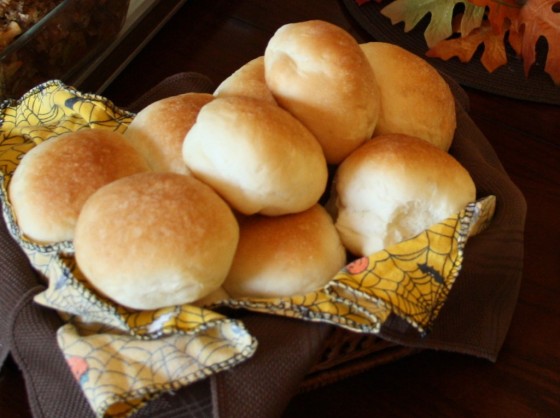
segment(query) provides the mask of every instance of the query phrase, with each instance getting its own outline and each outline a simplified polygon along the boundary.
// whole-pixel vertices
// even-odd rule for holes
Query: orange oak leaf
[[[493,31],[491,25],[488,21],[484,21],[479,28],[472,31],[468,35],[441,41],[426,52],[426,56],[439,58],[446,60],[456,57],[462,62],[469,62],[481,44],[485,45],[481,58],[481,62],[488,72],[492,72],[497,68],[507,63],[507,57],[504,42],[504,34],[498,34]]]
[[[544,70],[549,74],[556,85],[560,85],[560,0],[528,0],[526,4],[521,8],[518,16],[512,23],[510,30],[510,44],[523,57],[525,75],[528,76],[531,68],[536,60],[536,49],[539,38],[544,37],[548,43],[548,48]]]
[[[519,2],[524,0],[468,0],[472,3],[481,7],[487,7],[488,9],[487,17],[493,28],[496,33],[504,33],[507,27],[512,20],[516,19],[522,6]]]
[[[509,30],[508,33],[508,42],[510,46],[511,46],[518,56],[521,56],[522,46],[522,40],[523,36],[522,33],[518,32],[515,30]]]

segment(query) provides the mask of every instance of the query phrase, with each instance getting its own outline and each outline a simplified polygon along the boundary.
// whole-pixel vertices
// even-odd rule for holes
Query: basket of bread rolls
[[[396,314],[422,333],[428,333],[461,269],[464,247],[471,235],[481,232],[493,215],[494,196],[478,196],[470,173],[448,152],[456,129],[454,96],[445,80],[428,63],[396,46],[379,42],[360,44],[343,29],[321,20],[285,24],[272,36],[263,54],[238,69],[211,93],[185,93],[157,100],[134,114],[116,107],[106,98],[80,92],[55,80],[42,84],[16,101],[3,103],[0,148],[3,214],[10,231],[46,282],[46,290],[35,297],[35,302],[58,311],[68,322],[58,333],[59,344],[93,408],[100,416],[137,409],[158,391],[169,390],[231,367],[250,357],[258,347],[239,320],[226,314],[239,309],[333,324],[367,351],[363,338],[371,338],[373,351],[389,346],[375,337],[387,318]],[[120,365],[141,362],[161,366],[151,353],[167,352],[190,367],[178,377],[151,373],[147,384],[130,370],[125,381],[112,382]],[[139,347],[149,359],[136,358]]]
[[[492,217],[494,197],[478,196],[472,176],[449,152],[457,125],[454,95],[444,78],[427,62],[395,45],[379,42],[360,44],[342,28],[323,21],[306,21],[281,26],[269,41],[263,55],[246,63],[216,88],[213,101],[204,107],[182,144],[183,158],[192,173],[215,188],[238,213],[240,240],[231,268],[222,286],[230,296],[223,304],[311,320],[328,321],[358,332],[375,333],[389,315],[400,315],[423,333],[430,329],[460,269],[464,243]]]

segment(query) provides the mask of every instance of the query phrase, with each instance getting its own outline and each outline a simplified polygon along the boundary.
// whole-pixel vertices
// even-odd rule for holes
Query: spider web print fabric
[[[346,266],[322,289],[308,294],[282,298],[251,298],[223,301],[218,304],[312,321],[327,322],[353,331],[367,333],[378,333],[383,324],[391,314],[398,315],[424,334],[428,332],[439,313],[461,269],[464,248],[469,237],[482,232],[491,220],[495,209],[495,196],[489,196],[467,206],[459,213],[433,226],[416,236],[372,255],[355,260]]]
[[[323,289],[303,295],[270,299],[227,299],[203,308],[191,305],[174,306],[151,311],[130,311],[102,297],[90,288],[75,262],[72,242],[60,242],[49,245],[39,245],[22,235],[9,202],[7,191],[10,179],[23,155],[40,142],[65,132],[88,128],[124,131],[135,115],[117,108],[106,98],[81,93],[54,80],[36,87],[17,101],[4,102],[0,109],[0,194],[4,217],[10,233],[25,252],[31,264],[46,280],[48,288],[35,297],[35,302],[57,311],[67,323],[58,330],[57,339],[68,365],[97,416],[102,417],[126,417],[141,407],[149,400],[167,391],[172,391],[223,370],[232,368],[254,355],[257,343],[240,321],[225,317],[212,309],[224,306],[317,322],[324,322],[362,333],[379,333],[382,325],[392,315],[397,315],[414,326],[421,333],[428,333],[461,269],[464,248],[469,237],[482,231],[492,219],[496,199],[491,196],[470,204],[459,213],[433,226],[415,237],[372,255],[354,260],[334,276]]]

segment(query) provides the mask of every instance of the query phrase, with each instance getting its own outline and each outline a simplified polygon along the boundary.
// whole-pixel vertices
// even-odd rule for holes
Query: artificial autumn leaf
[[[521,7],[516,0],[468,0],[472,3],[481,7],[487,7],[488,9],[487,17],[493,28],[496,33],[504,33],[506,29],[510,22],[517,18]]]
[[[460,61],[465,63],[470,61],[480,45],[483,44],[484,48],[481,58],[481,62],[488,72],[492,72],[497,68],[507,63],[507,57],[504,42],[504,34],[496,34],[493,30],[491,25],[488,21],[484,21],[481,26],[465,36],[441,41],[433,47],[427,51],[426,55],[430,57],[436,57],[447,61],[453,57],[457,57]]]
[[[457,4],[464,4],[465,9],[464,14],[470,23],[471,28],[460,29],[467,31],[480,25],[484,16],[485,8],[474,5],[467,0],[395,0],[381,10],[381,13],[390,19],[393,24],[404,22],[405,26],[404,31],[408,32],[414,28],[427,14],[431,15],[429,23],[425,31],[424,36],[427,44],[430,48],[453,34],[452,23],[454,13],[454,9]]]
[[[470,0],[469,0],[467,12],[461,14],[460,24],[458,29],[454,31],[462,35],[460,36],[465,36],[472,32],[475,29],[480,27],[482,23],[486,13],[485,7],[478,6],[473,8]],[[472,7],[472,10],[469,8]]]
[[[527,77],[530,69],[536,60],[536,49],[537,43],[540,37],[546,38],[548,49],[544,71],[550,75],[556,85],[560,85],[560,10],[558,10],[558,0],[528,0],[526,4],[521,8],[517,18],[512,23],[510,31],[510,37],[520,45],[520,50],[524,63],[524,70]]]
[[[508,44],[511,46],[518,56],[521,56],[522,52],[522,44],[523,34],[520,32],[515,31],[517,30],[509,30],[508,33]]]

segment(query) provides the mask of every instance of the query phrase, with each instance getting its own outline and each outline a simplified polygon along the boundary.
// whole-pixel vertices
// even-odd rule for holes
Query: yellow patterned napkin
[[[428,332],[446,300],[449,292],[461,269],[464,248],[468,237],[481,232],[489,223],[495,211],[495,196],[490,196],[466,206],[461,212],[431,227],[417,236],[376,253],[353,261],[340,271],[335,276],[323,289],[304,295],[280,298],[249,298],[220,301],[221,305],[313,321],[328,322],[357,332],[378,333],[382,325],[391,314],[396,314],[411,324],[422,333]]]
[[[134,115],[115,107],[110,101],[95,95],[83,94],[55,80],[36,87],[17,101],[4,102],[0,109],[0,197],[5,220],[11,234],[27,255],[31,263],[48,284],[47,289],[35,297],[36,302],[59,312],[66,322],[57,332],[58,343],[87,400],[98,417],[126,417],[143,405],[151,398],[230,368],[252,356],[256,348],[256,342],[241,323],[210,310],[191,305],[177,306],[150,311],[135,311],[126,309],[98,295],[88,286],[74,260],[72,242],[60,242],[50,245],[38,245],[21,234],[7,195],[9,181],[22,156],[35,145],[51,137],[65,132],[88,128],[124,131]]]

